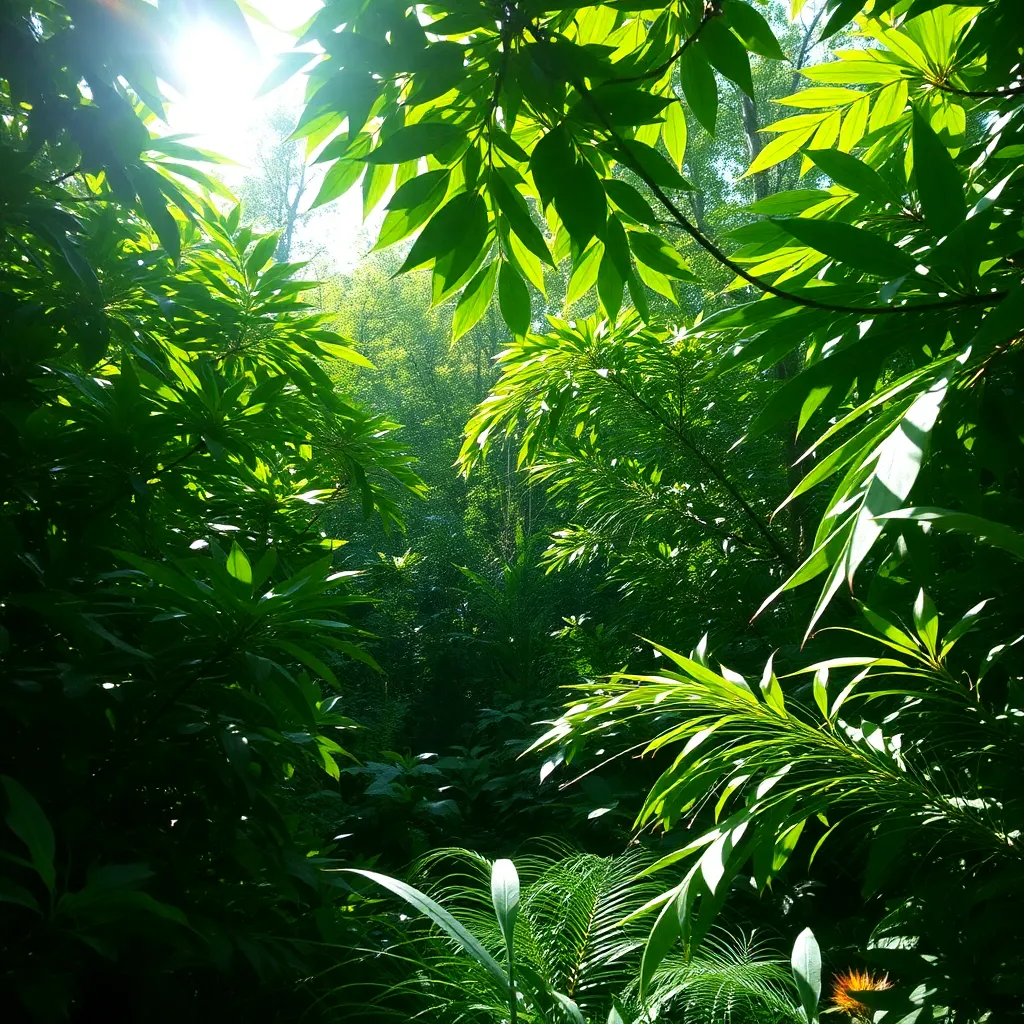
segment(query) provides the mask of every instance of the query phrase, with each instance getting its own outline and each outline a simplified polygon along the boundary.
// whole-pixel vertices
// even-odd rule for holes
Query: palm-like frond
[[[525,940],[537,962],[554,986],[574,999],[585,1012],[599,1005],[606,1006],[612,994],[622,990],[636,970],[637,952],[642,946],[644,934],[636,925],[624,926],[620,923],[659,890],[648,880],[636,881],[636,874],[651,861],[645,854],[633,853],[616,858],[603,858],[581,853],[552,864],[526,892],[521,909]]]
[[[649,992],[652,969],[680,936],[686,953],[695,956],[737,873],[750,863],[754,880],[762,891],[787,863],[808,821],[827,812],[831,830],[856,815],[859,833],[879,842],[892,864],[894,850],[927,849],[927,867],[940,863],[970,886],[992,871],[1004,872],[1007,886],[1019,887],[1019,804],[985,796],[989,779],[1020,781],[1020,713],[1015,703],[988,707],[978,699],[976,686],[951,674],[944,660],[974,621],[975,608],[940,641],[936,611],[922,594],[915,608],[916,637],[870,612],[888,650],[885,655],[839,658],[810,667],[817,715],[785,693],[769,662],[759,686],[728,670],[713,671],[700,651],[687,657],[659,648],[677,669],[649,676],[621,675],[608,682],[580,687],[583,695],[537,746],[602,730],[611,719],[651,717],[664,724],[646,751],[679,746],[683,750],[652,788],[637,820],[669,828],[701,814],[706,825],[692,842],[657,862],[655,870],[687,861],[683,879],[651,905],[663,907],[652,930],[643,988]],[[856,673],[844,687],[830,685],[830,674]]]
[[[755,1021],[759,1024],[780,1024],[803,1019],[796,1003],[791,974],[786,962],[773,953],[770,947],[753,936],[735,935],[716,929],[707,938],[697,954],[689,958],[677,954],[666,958],[653,977],[647,1007],[652,1018],[678,1013],[689,1024],[743,1024]]]
[[[684,1007],[686,1013],[723,1011],[727,1016],[758,1012],[770,1020],[790,1020],[794,1012],[783,968],[762,944],[720,933],[690,962],[675,960],[664,964],[642,1000],[637,980],[646,929],[636,913],[658,894],[659,884],[643,875],[652,858],[640,849],[615,858],[576,853],[555,857],[540,851],[520,858],[522,888],[514,939],[516,977],[522,1019],[554,1024],[564,1020],[604,1022],[616,998],[632,1012],[632,1019],[653,1021]],[[382,1014],[446,1022],[507,1021],[509,1006],[490,973],[439,926],[420,931],[421,920],[401,916],[398,938],[372,955],[398,973],[364,1008],[368,1016],[378,1003]],[[490,862],[469,850],[447,849],[432,852],[419,863],[419,874],[436,879],[431,893],[494,958],[505,964],[504,939],[491,905],[488,881]],[[561,853],[561,843],[550,847]]]

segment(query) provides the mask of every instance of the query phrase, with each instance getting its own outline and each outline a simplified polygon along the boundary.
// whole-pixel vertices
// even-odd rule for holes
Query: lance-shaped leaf
[[[422,892],[402,881],[376,872],[363,869],[348,868],[341,870],[347,873],[363,876],[398,896],[415,909],[427,917],[453,939],[486,970],[499,985],[506,998],[510,991],[509,981],[505,972],[473,934],[438,903]]]
[[[860,271],[889,278],[897,278],[913,271],[917,261],[907,253],[881,237],[869,231],[836,221],[815,220],[808,218],[792,218],[775,222],[787,232],[805,244],[832,258]]]

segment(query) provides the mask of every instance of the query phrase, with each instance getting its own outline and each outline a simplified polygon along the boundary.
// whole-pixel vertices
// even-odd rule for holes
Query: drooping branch
[[[803,294],[787,291],[751,274],[727,255],[718,245],[700,231],[686,216],[630,152],[622,137],[593,98],[591,92],[578,76],[572,75],[567,79],[590,108],[598,122],[616,146],[621,162],[640,177],[671,216],[673,221],[718,262],[760,291],[805,307],[826,311],[850,313],[868,316],[935,311],[979,305],[992,305],[1005,297],[1006,292],[962,296],[954,300],[905,304],[898,306],[863,306],[825,302]],[[551,43],[556,35],[528,21],[526,27],[537,42]]]

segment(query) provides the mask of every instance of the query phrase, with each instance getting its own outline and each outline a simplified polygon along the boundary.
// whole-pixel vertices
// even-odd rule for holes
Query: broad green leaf
[[[600,262],[604,252],[604,244],[596,240],[583,255],[574,269],[569,282],[565,301],[566,306],[570,306],[581,298],[593,287],[597,280]]]
[[[611,254],[606,249],[601,259],[598,271],[597,286],[598,295],[601,306],[610,322],[615,323],[621,308],[625,283]]]
[[[47,889],[52,893],[55,889],[56,877],[54,861],[55,855],[55,839],[52,827],[45,813],[32,795],[16,780],[8,776],[0,776],[7,797],[8,807],[5,819],[8,826],[28,849],[32,865]]]
[[[476,237],[481,233],[486,234],[487,212],[483,198],[478,192],[463,192],[453,197],[433,215],[413,245],[399,272],[407,272],[456,249],[468,237]],[[468,268],[471,258],[465,262]]]
[[[466,129],[449,123],[435,122],[421,122],[400,128],[392,135],[381,142],[379,146],[363,157],[366,162],[380,164],[399,164],[421,157],[434,154],[448,147],[466,137]]]
[[[808,149],[805,154],[837,184],[852,191],[886,203],[898,204],[900,200],[878,172],[857,158],[847,153],[834,149]]]
[[[940,653],[940,658],[944,658],[956,643],[960,639],[973,629],[977,624],[981,614],[990,600],[984,600],[971,608],[964,615],[945,635]]]
[[[534,222],[524,198],[505,181],[500,171],[492,168],[488,176],[488,180],[490,191],[500,210],[508,220],[512,230],[529,250],[545,262],[553,266],[553,261],[541,232]]]
[[[491,975],[507,998],[510,993],[509,981],[504,971],[474,936],[446,910],[425,894],[401,881],[379,873],[363,869],[346,868],[340,870],[365,877],[398,896],[415,909],[426,916],[452,938]]]
[[[721,19],[712,18],[705,24],[696,46],[690,49],[698,49],[712,66],[725,77],[739,86],[750,98],[754,97],[749,58],[744,46],[735,35],[731,33]]]
[[[989,352],[993,347],[1015,336],[1024,322],[1024,285],[1017,284],[1009,293],[994,309],[990,311],[971,340],[971,348],[976,354]]]
[[[946,394],[949,379],[944,377],[916,399],[899,424],[879,447],[877,458],[854,528],[845,557],[845,570],[848,581],[852,581],[854,573],[881,533],[883,526],[878,517],[899,507],[909,494],[921,468],[932,431]]]
[[[576,158],[570,137],[564,126],[559,125],[550,131],[535,145],[530,160],[530,170],[541,201],[541,206],[544,210],[553,200],[560,187],[560,183],[572,176]]]
[[[817,129],[817,124],[806,128],[782,133],[772,140],[759,152],[746,171],[743,176],[746,177],[772,167],[799,152],[811,139]]]
[[[403,238],[424,223],[444,199],[451,173],[446,169],[438,169],[418,175],[400,186],[386,206],[387,213],[374,249],[379,249]]]
[[[366,170],[365,164],[359,159],[342,158],[334,162],[326,174],[315,199],[311,205],[311,209],[321,206],[345,194],[360,178]]]
[[[659,151],[640,141],[626,139],[622,144],[626,151],[622,156],[625,164],[637,173],[662,188],[678,190],[692,190],[693,186]]]
[[[838,87],[812,87],[772,101],[775,103],[805,109],[832,108],[838,106],[844,106],[867,98],[867,94],[860,90]]]
[[[228,573],[234,578],[245,584],[251,584],[253,578],[251,565],[245,553],[235,540],[232,544],[228,557],[226,565]]]
[[[674,101],[667,111],[663,135],[666,147],[670,156],[674,162],[677,170],[681,170],[684,158],[687,138],[687,130],[685,117],[681,103]]]
[[[718,101],[717,83],[714,72],[698,46],[690,46],[681,57],[679,63],[680,81],[687,104],[700,123],[710,135],[714,135],[717,115]]]
[[[870,84],[882,84],[891,83],[901,79],[904,73],[898,65],[869,59],[845,59],[834,61],[801,70],[802,75],[814,81],[837,85]]]
[[[839,138],[839,149],[844,152],[850,152],[863,137],[867,127],[870,105],[870,97],[866,95],[850,105],[844,118]]]
[[[616,84],[606,84],[594,88],[571,109],[570,114],[579,123],[603,126],[636,126],[658,122],[666,107],[675,102],[673,98],[655,95],[634,85]]]
[[[606,179],[603,183],[607,195],[614,205],[637,222],[653,226],[657,226],[658,220],[648,201],[629,183],[618,179]]]
[[[661,238],[647,231],[630,229],[627,233],[630,246],[639,261],[667,276],[690,282],[697,282],[696,278],[682,257]]]
[[[785,60],[785,56],[768,23],[760,12],[742,0],[724,0],[723,11],[727,25],[749,51],[771,59]]]
[[[454,314],[452,329],[453,341],[457,340],[475,325],[481,318],[489,305],[493,292],[498,270],[498,260],[492,260],[474,276],[461,295]]]
[[[908,87],[905,80],[901,79],[887,85],[878,93],[871,110],[869,122],[869,131],[873,133],[896,121],[902,114],[906,104],[908,93]]]
[[[309,52],[293,51],[279,55],[277,67],[268,75],[255,94],[255,99],[273,91],[296,75],[312,61],[318,59],[317,55]]]
[[[922,209],[927,223],[937,235],[947,235],[963,222],[966,216],[967,208],[965,185],[947,148],[925,119],[916,109],[913,114],[912,140],[914,153],[914,173]]]
[[[777,215],[787,215],[800,213],[834,197],[827,190],[815,189],[799,189],[779,193],[759,200],[747,207],[748,211],[768,216]]]
[[[589,161],[577,155],[567,175],[558,178],[555,184],[554,205],[559,216],[573,241],[581,248],[585,248],[591,239],[603,235],[607,214],[607,202],[601,182]]]
[[[689,879],[696,870],[696,865],[681,885],[667,894],[667,899],[655,922],[645,945],[641,964],[639,985],[641,997],[646,997],[655,972],[672,947],[680,938],[679,915],[676,904],[681,893],[685,893]]]
[[[821,958],[818,944],[810,928],[805,928],[796,939],[793,949],[791,963],[793,976],[805,1018],[810,1023],[818,1020],[818,1005],[821,994]]]
[[[828,8],[830,15],[821,31],[820,39],[825,39],[836,33],[853,19],[860,11],[864,5],[862,0],[839,0]]]
[[[917,261],[910,255],[879,236],[869,231],[836,221],[815,220],[807,218],[791,218],[775,222],[784,230],[805,244],[834,259],[863,272],[889,278],[896,278],[913,271]]]
[[[528,287],[514,267],[507,261],[501,261],[498,277],[499,306],[504,320],[513,333],[519,336],[525,335],[530,329],[532,314],[530,298]]]

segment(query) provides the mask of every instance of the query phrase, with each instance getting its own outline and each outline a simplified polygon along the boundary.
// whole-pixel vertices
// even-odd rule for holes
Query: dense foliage
[[[392,0],[326,0],[263,89],[304,76],[304,109],[279,115],[237,202],[218,178],[216,157],[163,130],[173,44],[182,26],[215,23],[246,35],[246,19],[229,0],[13,0],[0,11],[0,652],[6,741],[0,772],[0,1001],[28,1020],[423,1017],[443,1021],[813,1021],[826,1010],[865,1022],[1017,1020],[1024,1000],[1021,721],[1024,717],[1022,433],[1024,37],[1013,1],[855,0],[612,2],[580,7],[451,0],[415,7]],[[359,186],[366,216],[384,205],[372,252],[353,273],[315,279],[292,257],[314,183],[319,208]]]

